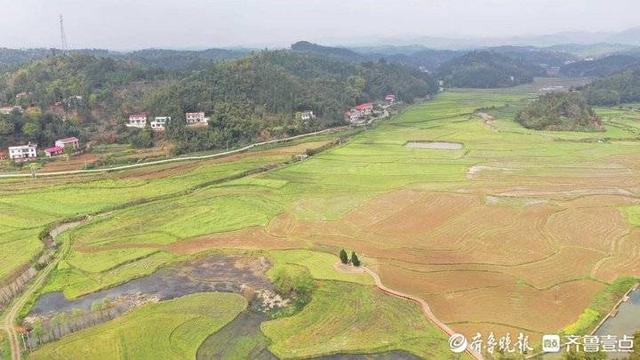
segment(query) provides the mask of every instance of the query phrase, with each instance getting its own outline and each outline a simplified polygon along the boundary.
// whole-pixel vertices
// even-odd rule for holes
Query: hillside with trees
[[[145,108],[177,118],[168,129],[167,134],[176,143],[178,152],[184,152],[244,143],[257,139],[264,139],[297,134],[343,124],[343,114],[345,110],[360,102],[382,99],[386,94],[393,93],[402,101],[411,102],[416,98],[426,96],[436,91],[434,81],[426,74],[402,66],[380,62],[369,62],[358,64],[330,60],[316,55],[279,50],[261,52],[240,60],[212,65],[185,78],[173,81],[157,89],[145,99]],[[197,110],[213,114],[207,131],[183,127],[183,112]],[[300,110],[312,110],[317,117],[313,122],[302,121],[293,115]]]
[[[501,46],[490,48],[489,50],[496,53],[507,56],[523,63],[534,64],[540,66],[561,66],[570,61],[574,61],[578,59],[576,56],[565,52],[544,48],[517,46]]]
[[[589,103],[595,105],[617,105],[623,103],[640,102],[640,65],[633,68],[598,80],[588,85],[581,90]]]
[[[640,57],[629,55],[613,55],[590,61],[581,61],[568,64],[561,67],[561,74],[566,76],[575,77],[602,77],[623,71],[629,68],[640,64]]]
[[[426,74],[405,66],[380,62],[357,63],[340,61],[313,54],[282,50],[256,52],[240,59],[221,62],[206,62],[187,72],[163,69],[133,61],[81,54],[51,57],[29,63],[0,76],[0,105],[17,105],[25,109],[24,114],[0,115],[0,142],[4,146],[28,141],[51,143],[50,139],[59,135],[79,135],[83,141],[91,140],[97,143],[125,142],[141,146],[151,146],[156,136],[151,130],[125,128],[128,114],[145,111],[151,116],[172,116],[165,137],[176,144],[177,151],[184,152],[229,147],[259,139],[264,140],[344,124],[343,112],[357,103],[381,99],[390,92],[406,103],[436,92],[435,82]],[[184,112],[206,112],[211,118],[209,128],[190,128],[185,126]],[[312,110],[317,117],[312,121],[303,121],[295,116],[297,111]]]
[[[538,130],[567,131],[587,131],[602,130],[602,124],[601,120],[587,103],[583,96],[577,92],[572,92],[568,93],[551,93],[542,95],[528,105],[516,114],[516,121],[527,128]]]
[[[544,69],[540,66],[515,59],[495,52],[487,51],[472,51],[461,57],[455,58],[441,65],[437,72],[438,78],[443,80],[446,86],[450,87],[473,88],[495,88],[508,87],[531,82],[533,81],[534,76],[539,76],[544,74]]]
[[[369,60],[369,58],[346,48],[324,46],[304,41],[300,41],[291,45],[291,50],[297,52],[320,55],[321,56],[343,61],[354,62],[361,62]]]

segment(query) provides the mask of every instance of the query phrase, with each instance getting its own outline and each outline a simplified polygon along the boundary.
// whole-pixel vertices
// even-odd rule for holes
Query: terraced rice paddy
[[[622,275],[640,276],[640,140],[640,115],[620,109],[600,109],[607,130],[603,132],[542,132],[523,129],[508,114],[536,93],[535,86],[497,91],[452,91],[440,95],[433,101],[411,107],[401,115],[355,137],[351,142],[291,166],[236,180],[227,181],[188,193],[114,211],[105,217],[68,233],[66,241],[72,241],[72,253],[50,279],[50,290],[67,286],[71,295],[94,290],[145,274],[180,257],[207,251],[228,249],[269,255],[278,266],[305,267],[320,285],[311,303],[295,316],[263,323],[262,331],[271,340],[270,351],[281,357],[316,356],[334,353],[403,350],[428,358],[449,358],[445,337],[424,321],[415,305],[380,293],[364,277],[338,275],[329,267],[336,257],[325,257],[321,252],[336,254],[342,248],[358,251],[367,266],[378,272],[386,286],[426,299],[437,317],[462,334],[524,332],[536,343],[540,334],[558,331],[574,324],[585,309],[606,303],[618,293],[609,285]],[[21,216],[7,217],[15,241],[26,241],[24,233],[58,217],[107,207],[125,195],[101,195],[109,201],[96,202],[89,188],[101,193],[103,186],[81,182],[49,190],[25,189],[33,195],[0,200],[0,211],[16,209],[45,217]],[[179,174],[168,169],[159,184],[163,191],[196,183],[218,167]],[[404,146],[417,138],[465,144],[460,149],[412,149]],[[496,107],[491,127],[474,114],[478,108]],[[55,199],[64,210],[52,210],[38,199]],[[142,196],[144,184],[122,192]],[[225,165],[237,170],[245,160]],[[134,174],[127,180],[136,183],[142,174]],[[109,179],[100,184],[120,183],[123,179]],[[66,203],[63,193],[74,199]]]

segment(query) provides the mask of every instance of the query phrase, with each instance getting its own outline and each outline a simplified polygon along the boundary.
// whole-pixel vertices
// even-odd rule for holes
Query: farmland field
[[[47,345],[30,355],[34,359],[99,359],[121,359],[125,358],[146,359],[177,359],[194,358],[197,347],[208,335],[215,332],[236,317],[246,306],[246,300],[239,295],[219,293],[207,293],[187,296],[171,301],[148,305],[111,322],[71,335],[56,343]]]
[[[19,259],[1,254],[2,268],[17,266],[39,250],[37,235],[43,225],[65,217],[102,210],[137,199],[165,194],[175,194],[113,211],[63,235],[72,250],[51,276],[44,291],[63,290],[70,298],[145,275],[177,259],[209,251],[238,251],[268,255],[276,267],[304,267],[318,285],[311,302],[295,316],[264,322],[261,327],[273,353],[282,357],[306,357],[340,353],[404,350],[426,358],[449,358],[445,336],[421,317],[418,305],[380,293],[366,275],[338,273],[333,267],[339,249],[356,250],[368,267],[378,273],[386,286],[425,300],[439,319],[464,335],[524,332],[537,344],[540,334],[567,329],[589,330],[618,294],[616,280],[624,276],[640,277],[640,139],[640,114],[621,109],[599,108],[606,130],[590,132],[559,132],[527,130],[513,121],[514,110],[534,97],[541,83],[504,90],[457,90],[446,92],[354,137],[351,141],[299,163],[181,193],[183,189],[291,156],[291,152],[269,151],[211,164],[172,165],[110,174],[99,180],[43,180],[39,185],[29,182],[0,182],[0,207],[3,248],[24,255]],[[74,335],[38,350],[72,354]],[[460,148],[438,149],[404,146],[411,142],[438,142],[464,144]],[[598,315],[585,323],[583,312],[597,307]],[[102,326],[116,333],[119,319]],[[495,118],[490,122],[477,115],[478,108]]]

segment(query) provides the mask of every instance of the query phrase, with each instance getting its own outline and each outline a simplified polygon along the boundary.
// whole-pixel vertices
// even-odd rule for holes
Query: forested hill
[[[241,49],[219,49],[214,48],[202,50],[177,50],[155,49],[146,49],[129,52],[122,52],[99,49],[76,49],[68,51],[68,55],[74,56],[81,55],[87,55],[117,60],[132,61],[142,65],[168,70],[191,70],[210,63],[241,58],[249,54],[251,50]],[[56,57],[60,52],[54,49],[14,49],[0,48],[0,72],[14,69],[18,66],[35,61]]]
[[[525,127],[540,130],[565,131],[585,131],[602,130],[602,124],[601,120],[587,103],[582,95],[577,92],[571,92],[567,93],[551,93],[542,95],[519,112],[516,116],[516,120]]]
[[[437,73],[438,78],[444,80],[445,86],[452,87],[475,88],[491,88],[508,87],[530,82],[533,80],[534,76],[539,76],[544,74],[544,69],[537,65],[516,59],[490,51],[472,51],[461,57],[455,58],[441,65]]]
[[[304,41],[300,41],[291,45],[291,50],[298,52],[314,54],[331,58],[338,60],[353,62],[362,62],[368,60],[368,58],[349,49],[345,48],[324,46]]]
[[[581,90],[589,103],[596,105],[615,105],[623,103],[640,102],[640,65],[595,81]]]
[[[304,132],[343,123],[343,112],[358,102],[380,99],[391,92],[407,103],[436,91],[435,83],[428,75],[404,66],[377,62],[354,63],[342,62],[311,54],[281,50],[257,52],[240,59],[202,65],[188,72],[164,70],[134,61],[84,55],[57,56],[30,63],[0,76],[0,105],[19,105],[28,110],[22,115],[0,116],[0,145],[30,141],[50,142],[50,138],[71,130],[82,137],[102,142],[128,141],[145,146],[151,143],[150,136],[124,127],[125,118],[132,112],[145,111],[151,116],[170,116],[174,119],[166,134],[177,143],[181,151],[199,150],[245,142],[257,139]],[[186,111],[204,111],[213,118],[208,129],[181,129]],[[295,118],[295,111],[312,109],[319,118],[311,122],[304,123]],[[65,124],[73,129],[51,127],[52,117],[66,118]]]
[[[618,55],[613,55],[594,60],[574,62],[566,65],[561,68],[561,73],[566,76],[579,77],[601,77],[611,75],[640,64],[640,56],[636,56],[620,54]]]

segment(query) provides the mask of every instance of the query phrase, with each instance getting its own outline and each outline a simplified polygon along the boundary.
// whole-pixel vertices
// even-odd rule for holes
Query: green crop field
[[[30,359],[186,359],[194,359],[199,346],[205,338],[214,333],[235,318],[246,306],[246,300],[240,295],[221,293],[207,293],[191,295],[169,301],[147,305],[110,322],[68,336],[58,342],[46,345],[30,355]]]
[[[592,328],[598,317],[580,317],[620,276],[640,276],[640,239],[637,180],[640,176],[640,114],[623,108],[598,108],[606,130],[589,132],[536,131],[523,128],[512,119],[518,109],[535,97],[543,83],[536,84],[501,90],[454,90],[438,95],[434,100],[409,107],[402,114],[376,125],[347,142],[304,161],[270,171],[183,192],[181,190],[273,161],[273,157],[263,156],[186,170],[160,168],[156,171],[124,172],[121,176],[90,181],[76,180],[45,187],[22,183],[18,192],[8,190],[17,182],[0,183],[0,210],[7,251],[14,251],[17,243],[32,249],[19,262],[0,254],[0,264],[17,266],[38,250],[37,234],[43,225],[61,218],[110,208],[123,202],[165,194],[169,196],[115,210],[65,234],[62,238],[72,244],[70,253],[55,269],[43,291],[63,290],[67,297],[75,297],[141,276],[192,254],[223,250],[246,251],[268,255],[275,267],[307,270],[319,285],[310,304],[297,314],[262,324],[263,333],[272,340],[271,350],[283,357],[401,349],[429,358],[445,353],[446,339],[424,320],[417,305],[378,293],[366,275],[339,273],[334,269],[339,249],[355,250],[369,268],[377,272],[386,286],[426,300],[439,320],[466,335],[525,331],[535,344],[540,334],[561,330],[578,322],[582,331]],[[462,148],[449,150],[412,147],[414,143],[436,142],[462,143]]]
[[[275,164],[290,160],[292,155],[302,152],[306,149],[319,147],[339,135],[319,136],[293,142],[281,147],[272,147],[260,152],[254,152],[213,160],[174,163],[99,175],[84,175],[21,180],[0,178],[0,283],[18,268],[31,260],[43,248],[38,236],[45,225],[68,218],[103,211],[129,203],[166,195],[180,193],[203,184],[233,176],[271,164]],[[142,221],[165,218],[166,214],[156,214],[146,219],[138,218]]]
[[[451,359],[445,335],[428,323],[424,317],[416,316],[419,310],[417,305],[385,294],[373,287],[340,282],[320,282],[313,301],[301,312],[291,317],[264,322],[262,328],[264,334],[272,340],[271,351],[280,358],[306,358],[321,355],[339,353],[355,353],[380,352],[392,350],[406,350],[429,359]]]

